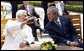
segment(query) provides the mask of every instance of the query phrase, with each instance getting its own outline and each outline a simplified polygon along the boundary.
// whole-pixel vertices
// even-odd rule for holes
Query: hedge
[[[83,5],[83,1],[65,1],[64,0],[65,4],[74,5]]]
[[[66,5],[67,10],[72,11],[79,12],[83,12],[83,5]]]
[[[41,7],[41,1],[30,1],[29,3],[34,5],[35,6]]]
[[[79,12],[83,12],[83,5],[66,5],[67,10],[72,11]],[[35,6],[41,7],[41,1],[30,1],[29,3],[34,5]]]

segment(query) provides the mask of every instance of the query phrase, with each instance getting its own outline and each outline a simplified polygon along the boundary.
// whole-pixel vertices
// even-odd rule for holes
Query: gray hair
[[[58,8],[54,7],[56,6],[52,6],[48,8],[47,11],[51,9],[54,14],[58,13]]]
[[[16,21],[18,18],[18,16],[25,15],[23,14],[27,11],[25,10],[18,10],[16,13]]]

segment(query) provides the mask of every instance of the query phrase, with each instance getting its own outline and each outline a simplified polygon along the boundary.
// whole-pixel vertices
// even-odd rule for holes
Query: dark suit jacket
[[[23,4],[23,1],[11,1],[9,2],[13,5]]]
[[[42,7],[47,10],[48,6],[47,4],[50,2],[55,2],[53,1],[42,1],[41,4]]]
[[[63,29],[59,29],[56,23],[52,21],[50,22],[46,25],[46,29],[49,33],[49,34],[51,37],[52,38],[57,40],[57,44],[61,43],[65,43],[68,44],[65,42],[70,41],[74,41],[78,42],[78,35],[75,28],[74,27],[69,17],[60,17],[62,16],[59,17],[61,22],[62,28]]]
[[[44,29],[46,25],[49,21],[47,16],[47,12],[48,4],[49,2],[53,2],[54,1],[42,1],[41,4],[41,6],[44,10],[45,15],[44,18]]]
[[[15,18],[16,16],[17,8],[18,4],[22,4],[24,2],[20,1],[10,1],[12,8],[12,18]]]
[[[36,12],[34,6],[29,5],[30,16],[37,16],[35,17],[39,18],[39,16]],[[23,5],[19,8],[17,9],[19,10],[23,9],[21,10],[26,10],[25,6]]]
[[[61,5],[64,5],[63,15],[68,15],[69,14],[64,4]],[[53,3],[48,7],[52,6],[56,6],[55,3]]]

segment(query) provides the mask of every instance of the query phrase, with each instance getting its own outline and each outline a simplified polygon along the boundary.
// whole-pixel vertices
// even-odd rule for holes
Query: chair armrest
[[[1,40],[1,48],[3,45],[5,40]]]
[[[5,36],[1,35],[1,40],[4,40],[5,38]]]

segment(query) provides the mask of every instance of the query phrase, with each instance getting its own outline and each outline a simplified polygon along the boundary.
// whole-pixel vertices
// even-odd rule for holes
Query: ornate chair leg
[[[41,40],[42,38],[42,32],[40,32]]]

